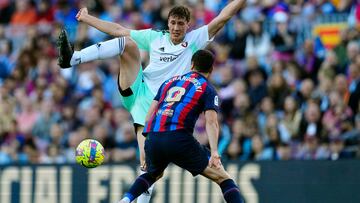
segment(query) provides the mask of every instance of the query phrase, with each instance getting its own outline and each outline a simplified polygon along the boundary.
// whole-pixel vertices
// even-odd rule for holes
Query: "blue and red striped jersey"
[[[219,105],[217,93],[212,85],[208,81],[206,77],[196,72],[190,72],[184,75],[173,77],[163,83],[159,89],[157,94],[154,99],[158,101],[158,105],[148,122],[145,123],[144,134],[151,132],[164,132],[184,129],[192,133],[197,119],[202,112],[212,109],[213,110],[218,111]]]

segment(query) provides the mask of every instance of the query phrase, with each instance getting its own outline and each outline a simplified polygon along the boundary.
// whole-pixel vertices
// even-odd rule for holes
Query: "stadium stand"
[[[318,160],[359,159],[360,117],[360,46],[359,41],[360,5],[351,0],[307,1],[249,0],[246,8],[223,29],[208,48],[216,54],[216,66],[212,77],[222,101],[221,132],[219,149],[224,159],[235,160]],[[166,29],[166,12],[175,2],[188,5],[193,11],[192,27],[197,27],[211,21],[228,0],[181,1],[163,0],[111,0],[103,1],[55,0],[51,1],[39,0],[2,0],[0,7],[0,165],[16,163],[75,163],[74,148],[85,138],[95,138],[103,144],[107,152],[107,162],[131,161],[138,158],[136,139],[130,116],[122,106],[117,87],[118,62],[114,59],[83,64],[71,69],[62,70],[57,65],[56,39],[62,27],[66,28],[75,47],[82,47],[111,38],[105,34],[76,21],[75,16],[79,8],[86,6],[90,13],[104,20],[118,22],[134,29]],[[202,119],[196,124],[195,136],[203,144],[208,144],[204,129],[204,123]],[[143,64],[147,63],[147,53],[142,53],[144,59]]]

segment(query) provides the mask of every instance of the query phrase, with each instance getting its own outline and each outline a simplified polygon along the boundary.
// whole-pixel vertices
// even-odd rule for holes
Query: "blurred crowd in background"
[[[334,160],[350,158],[360,158],[360,48],[359,39],[360,2],[353,0],[248,0],[247,6],[221,30],[209,47],[216,55],[215,69],[211,79],[218,91],[221,101],[219,150],[224,160]],[[106,150],[108,162],[120,162],[138,159],[137,144],[131,117],[122,105],[117,86],[117,75],[119,71],[119,64],[116,58],[83,64],[69,69],[60,69],[57,64],[56,40],[62,27],[66,28],[76,50],[112,37],[76,21],[75,16],[79,8],[86,6],[91,14],[104,20],[116,22],[133,29],[167,29],[167,15],[170,8],[176,4],[188,5],[192,11],[191,30],[210,22],[228,2],[227,0],[72,0],[14,0],[0,0],[0,164],[21,163],[73,163],[76,145],[86,138],[94,138],[101,142]],[[343,25],[339,34],[329,30],[321,36],[313,33],[314,27],[322,24],[339,22]],[[203,144],[208,144],[203,117],[196,123],[195,136]],[[148,53],[142,53],[144,66],[148,63]],[[326,36],[336,38],[335,42],[324,41]]]

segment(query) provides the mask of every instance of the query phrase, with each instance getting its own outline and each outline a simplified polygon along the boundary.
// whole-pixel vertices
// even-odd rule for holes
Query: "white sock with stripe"
[[[85,48],[79,51],[74,51],[74,52],[70,61],[71,66],[78,65],[78,64],[96,60],[101,59],[105,59],[113,57],[122,54],[125,48],[125,37],[118,37],[120,38],[115,38],[110,40],[98,43]]]

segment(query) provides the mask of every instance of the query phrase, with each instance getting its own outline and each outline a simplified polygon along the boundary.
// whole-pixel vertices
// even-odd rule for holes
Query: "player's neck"
[[[208,78],[210,74],[209,73],[205,73],[193,70],[195,71],[193,72],[198,72],[196,73],[200,74],[206,78]]]
[[[173,41],[172,39],[172,43],[175,45],[177,45],[181,43],[183,41]]]
[[[183,42],[184,38],[178,40],[174,39],[170,39],[173,44],[176,45],[177,45]]]

